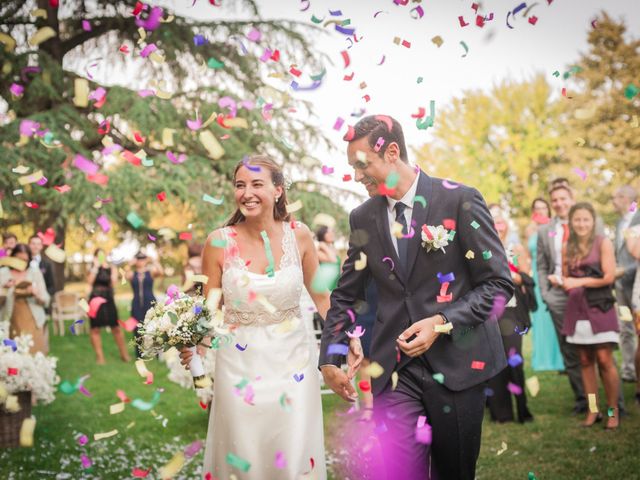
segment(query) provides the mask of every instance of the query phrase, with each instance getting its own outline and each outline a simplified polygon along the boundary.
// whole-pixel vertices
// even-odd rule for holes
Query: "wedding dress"
[[[300,257],[293,228],[285,221],[282,245],[283,253],[279,266],[272,276],[250,272],[240,255],[232,226],[221,230],[226,241],[222,279],[222,287],[225,309],[225,323],[234,326],[231,342],[220,342],[216,357],[213,406],[210,414],[203,471],[221,480],[235,477],[239,479],[326,479],[321,395],[317,361],[318,354],[310,322],[301,321],[300,300],[304,285]]]

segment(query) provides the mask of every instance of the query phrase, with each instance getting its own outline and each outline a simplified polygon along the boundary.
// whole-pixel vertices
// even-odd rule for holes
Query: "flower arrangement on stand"
[[[20,336],[13,339],[9,338],[6,325],[0,325],[0,447],[32,446],[35,420],[31,415],[31,409],[32,403],[39,402],[47,405],[55,400],[55,385],[60,381],[56,374],[57,358],[48,356],[38,352],[34,355],[30,354],[29,350],[33,343],[31,335]]]

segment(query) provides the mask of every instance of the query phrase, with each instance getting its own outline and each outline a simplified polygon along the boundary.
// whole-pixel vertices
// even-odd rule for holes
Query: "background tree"
[[[493,87],[491,91],[470,90],[465,92],[462,98],[456,98],[447,106],[437,110],[433,133],[433,140],[416,151],[418,163],[431,175],[447,178],[478,188],[489,202],[503,203],[509,206],[516,215],[528,217],[528,209],[532,200],[546,190],[548,179],[545,174],[556,158],[562,133],[560,118],[562,106],[551,98],[551,87],[542,74],[538,74],[530,80],[521,82],[505,81]]]

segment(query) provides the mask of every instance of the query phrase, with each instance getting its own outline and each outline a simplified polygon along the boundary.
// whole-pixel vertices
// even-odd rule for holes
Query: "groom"
[[[355,365],[350,365],[349,375],[341,370],[349,339],[346,332],[351,331],[354,305],[363,300],[369,279],[376,283],[379,299],[370,357],[385,370],[372,384],[377,431],[380,438],[388,479],[473,479],[480,447],[481,427],[485,403],[485,382],[507,366],[496,317],[511,297],[514,289],[504,251],[483,198],[476,189],[430,177],[409,165],[402,129],[397,121],[387,116],[369,116],[360,120],[346,137],[348,161],[355,171],[355,180],[365,185],[371,198],[350,213],[350,245],[338,286],[331,294],[331,305],[323,330],[319,364],[326,384],[346,401],[353,401],[357,395],[349,381]],[[447,228],[447,245],[440,249],[439,238],[430,231],[439,226]],[[349,352],[349,364],[355,359],[354,352]]]

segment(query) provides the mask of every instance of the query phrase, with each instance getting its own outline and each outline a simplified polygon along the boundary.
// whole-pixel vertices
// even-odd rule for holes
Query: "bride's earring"
[[[277,197],[276,195],[275,200],[276,203],[279,202],[280,197],[278,195]]]

